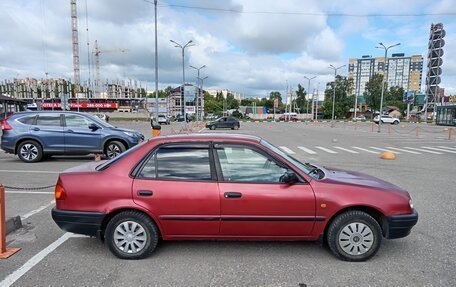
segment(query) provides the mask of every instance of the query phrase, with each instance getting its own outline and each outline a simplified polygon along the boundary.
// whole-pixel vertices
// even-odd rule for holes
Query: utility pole
[[[154,4],[155,22],[155,103],[156,107],[155,112],[156,110],[155,117],[158,122],[158,114],[159,110],[158,105],[158,52],[157,23],[157,0],[154,0]],[[147,96],[146,94],[145,102],[146,108],[146,112],[147,110],[147,106],[146,102],[147,100]]]
[[[337,70],[341,68],[346,66],[347,65],[343,65],[336,68],[335,66],[331,65],[328,67],[334,70],[334,80],[333,93],[332,110],[332,118],[331,127],[334,127],[334,120],[335,106],[335,102],[336,86],[336,82]]]
[[[306,94],[310,94],[310,84],[311,80],[316,78],[318,76],[314,76],[310,78],[309,78],[306,76],[303,77],[308,80],[308,88]],[[314,107],[313,96],[312,99],[312,109],[311,107],[312,113],[312,121],[313,119],[313,115]],[[307,105],[306,114],[310,113],[309,112],[309,100],[307,100]]]
[[[79,86],[80,84],[80,70],[79,55],[78,32],[77,6],[77,0],[70,0],[71,7],[71,11],[72,33],[72,40],[73,62],[74,74],[75,90],[75,94],[78,99]]]
[[[203,91],[203,86],[204,80],[205,80],[209,77],[207,76],[203,77],[205,78],[198,78],[200,82],[200,86],[199,91]],[[202,98],[200,98],[200,103],[201,107],[200,112],[200,119],[202,122],[203,118],[203,105]],[[197,114],[197,118],[198,120],[198,116]]]
[[[196,102],[196,116],[197,120],[199,119],[198,114],[198,99],[200,99],[200,79],[201,81],[200,74],[200,70],[206,67],[206,65],[204,65],[198,68],[191,65],[190,66],[190,67],[197,70],[197,84],[198,90]]]

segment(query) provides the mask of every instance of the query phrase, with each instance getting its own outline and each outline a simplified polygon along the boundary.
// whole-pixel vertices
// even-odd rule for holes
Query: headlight
[[[411,198],[409,201],[409,205],[412,210],[413,208],[413,206],[414,208]]]
[[[136,134],[131,132],[124,132],[126,131],[122,132],[128,136],[132,137],[136,137]]]

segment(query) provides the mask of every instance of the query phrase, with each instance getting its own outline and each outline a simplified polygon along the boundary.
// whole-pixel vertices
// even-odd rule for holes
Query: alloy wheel
[[[108,158],[114,158],[116,157],[122,152],[119,146],[115,144],[111,144],[109,145],[108,145],[106,154]]]
[[[38,156],[38,149],[35,145],[31,144],[26,144],[21,147],[20,152],[21,156],[28,161],[32,161],[36,159]]]

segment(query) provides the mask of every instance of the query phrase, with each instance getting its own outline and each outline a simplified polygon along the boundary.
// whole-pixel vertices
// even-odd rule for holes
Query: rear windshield
[[[143,142],[133,147],[116,157],[112,159],[97,166],[96,169],[97,171],[101,171],[107,169],[114,164],[124,157],[130,154],[140,147],[140,146],[144,145],[147,141],[143,141]]]

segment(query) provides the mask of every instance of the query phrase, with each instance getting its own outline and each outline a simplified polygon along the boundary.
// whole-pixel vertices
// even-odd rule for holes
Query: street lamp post
[[[203,90],[203,86],[204,80],[205,80],[209,77],[207,76],[203,77],[205,78],[199,78],[198,76],[198,79],[200,83],[199,92]],[[202,99],[200,98],[199,100],[201,105],[200,114],[200,119],[202,122],[203,118],[203,108]]]
[[[182,90],[181,109],[182,109],[182,105],[183,107],[184,109],[183,114],[185,122],[187,121],[186,113],[186,109],[185,94],[184,95],[185,89],[185,48],[192,46],[194,46],[195,45],[191,43],[193,42],[192,40],[188,41],[185,45],[182,46],[182,45],[173,40],[171,40],[169,41],[176,45],[175,46],[175,47],[180,48],[182,52],[182,84]],[[183,101],[183,105],[182,104],[182,100]]]
[[[200,70],[206,67],[206,65],[204,65],[198,68],[191,65],[190,66],[190,67],[197,70],[197,82],[198,92],[196,102],[196,116],[197,120],[199,119],[198,114],[198,100],[200,97],[200,82],[199,84],[200,78]]]
[[[303,77],[308,80],[308,85],[307,94],[311,93],[310,92],[310,84],[311,80],[316,78],[318,76],[314,76],[310,78],[309,78],[306,76]],[[313,121],[314,107],[314,101],[313,103],[314,98],[312,95],[312,109],[311,107],[312,115],[312,119]],[[307,105],[306,114],[310,113],[309,112],[309,100],[307,100]]]
[[[347,65],[343,65],[336,68],[335,66],[331,65],[328,67],[334,70],[334,82],[333,93],[332,110],[332,120],[331,127],[334,127],[334,120],[335,106],[335,102],[336,86],[336,82],[337,70],[346,66]]]
[[[158,102],[158,51],[157,32],[157,0],[154,0],[155,26],[155,107],[155,118],[158,122],[158,115],[159,111]],[[147,95],[146,95],[145,100],[145,104],[144,102],[147,112]],[[147,90],[146,93],[147,94]]]
[[[383,49],[385,50],[384,61],[383,71],[382,86],[380,103],[379,116],[378,131],[376,132],[380,133],[381,131],[381,119],[384,94],[385,82],[385,80],[387,76],[386,68],[387,60],[387,53],[390,48],[401,45],[399,43],[386,47],[381,41],[379,44],[381,46],[376,46],[376,48]]]

